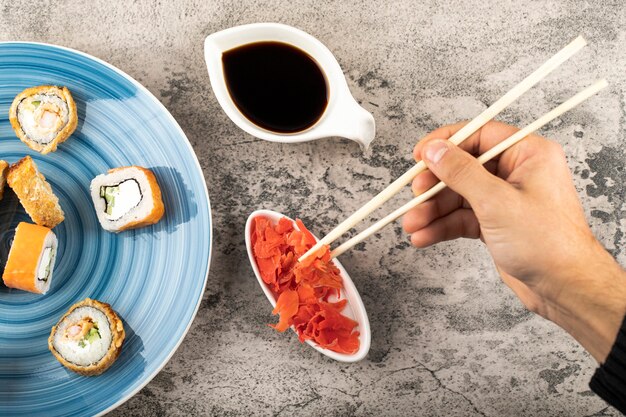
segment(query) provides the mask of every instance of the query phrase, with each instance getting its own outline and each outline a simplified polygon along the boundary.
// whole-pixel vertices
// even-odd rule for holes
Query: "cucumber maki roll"
[[[122,322],[109,304],[87,298],[71,307],[67,312],[52,329],[48,342],[49,349],[56,358],[62,365],[79,374],[88,376],[101,374],[113,364],[119,355],[125,338],[125,333]]]
[[[116,232],[157,223],[164,214],[164,207],[159,186],[153,173],[148,169],[136,166],[131,166],[112,169],[106,174],[99,175],[91,181],[91,195],[100,224],[107,231]]]
[[[17,136],[32,149],[43,154],[55,151],[58,144],[64,141],[73,133],[77,126],[77,115],[75,103],[70,92],[66,87],[46,86],[39,86],[26,89],[15,97],[9,111],[9,120]]]

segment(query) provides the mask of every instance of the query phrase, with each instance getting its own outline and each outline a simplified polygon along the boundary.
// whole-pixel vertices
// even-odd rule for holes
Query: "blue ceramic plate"
[[[59,198],[67,219],[53,230],[59,239],[59,251],[50,292],[43,296],[10,289],[0,283],[0,416],[84,416],[105,413],[128,399],[156,375],[179,346],[197,311],[207,279],[211,242],[210,207],[203,174],[191,146],[175,120],[153,95],[128,75],[100,60],[79,52],[51,45],[27,43],[0,43],[0,158],[12,163],[26,155],[31,155]],[[120,357],[108,371],[97,377],[82,377],[63,368],[48,350],[47,339],[51,328],[70,306],[88,297],[111,304],[124,321],[126,339]],[[113,234],[103,231],[98,222],[88,192],[91,179],[109,168],[133,164],[147,167],[154,172],[162,190],[166,213],[162,220],[154,226]],[[67,86],[76,100],[79,121],[76,132],[53,153],[44,156],[32,151],[16,137],[9,123],[8,112],[13,98],[25,88],[45,84]],[[4,265],[17,222],[30,220],[10,190],[0,204],[0,271]]]

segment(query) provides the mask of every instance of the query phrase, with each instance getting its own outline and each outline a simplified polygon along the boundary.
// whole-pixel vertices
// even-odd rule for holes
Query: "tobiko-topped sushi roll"
[[[137,166],[132,166],[112,169],[106,174],[99,175],[91,181],[91,195],[97,215],[101,225],[105,230],[115,232],[157,223],[162,217],[164,213],[164,207],[159,186],[154,175],[150,170]]]
[[[78,120],[75,103],[69,90],[65,87],[50,86],[46,85],[28,88],[16,96],[9,110],[9,120],[17,136],[32,149],[43,154],[55,151],[58,144],[66,140],[76,129]]]
[[[79,374],[88,376],[101,374],[113,364],[119,355],[125,338],[125,331],[121,320],[109,304],[88,298],[78,303],[73,305],[52,329],[48,342],[49,349],[59,362],[69,369]]]
[[[57,251],[57,237],[49,228],[23,222],[17,226],[2,278],[7,287],[42,294],[47,292],[51,284]]]

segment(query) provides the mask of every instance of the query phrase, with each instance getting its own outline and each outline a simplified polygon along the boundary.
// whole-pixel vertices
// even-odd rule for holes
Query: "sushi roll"
[[[58,198],[53,192],[51,187],[44,177],[39,171],[36,165],[30,156],[27,156],[22,159],[10,167],[7,179],[7,184],[11,187],[18,197],[22,205],[31,218],[36,224],[47,227],[53,228],[64,220],[64,214],[59,204]]]
[[[28,88],[15,97],[9,111],[9,120],[17,136],[28,146],[32,149],[43,154],[55,151],[58,144],[64,141],[73,133],[77,126],[77,115],[75,103],[69,90],[65,87],[46,86]]]
[[[0,200],[2,199],[4,195],[4,191],[6,184],[7,180],[7,176],[9,168],[9,164],[5,161],[4,160],[0,160]]]
[[[71,307],[52,329],[48,341],[48,346],[51,352],[62,365],[79,374],[88,376],[101,374],[113,364],[119,355],[125,338],[125,331],[121,320],[109,304],[87,298]]]
[[[150,170],[137,166],[128,166],[109,170],[107,174],[98,175],[91,181],[91,194],[94,206],[101,226],[107,231],[116,232],[157,223],[162,217],[164,213],[164,207],[159,186],[154,175]]]
[[[57,251],[57,239],[54,233],[48,228],[23,222],[20,222],[17,227],[6,265],[2,276],[4,284],[8,287],[45,295],[51,284]]]

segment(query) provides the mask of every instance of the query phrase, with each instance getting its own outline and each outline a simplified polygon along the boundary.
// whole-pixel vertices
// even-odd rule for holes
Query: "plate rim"
[[[76,49],[55,44],[43,42],[19,41],[0,41],[0,47],[13,44],[22,45],[32,45],[67,51],[95,61],[117,73],[147,95],[160,109],[165,111],[166,115],[185,140],[186,147],[190,150],[197,168],[200,174],[208,207],[209,225],[209,250],[206,271],[201,291],[192,315],[181,336],[172,350],[150,375],[133,390],[129,393],[110,406],[94,415],[96,417],[102,416],[112,411],[120,406],[133,397],[150,382],[154,379],[171,359],[180,346],[187,335],[196,317],[206,289],[209,273],[213,249],[213,223],[211,205],[206,181],[202,167],[199,162],[198,157],[187,136],[175,118],[165,106],[153,93],[127,73],[113,65],[93,55],[80,51]]]

